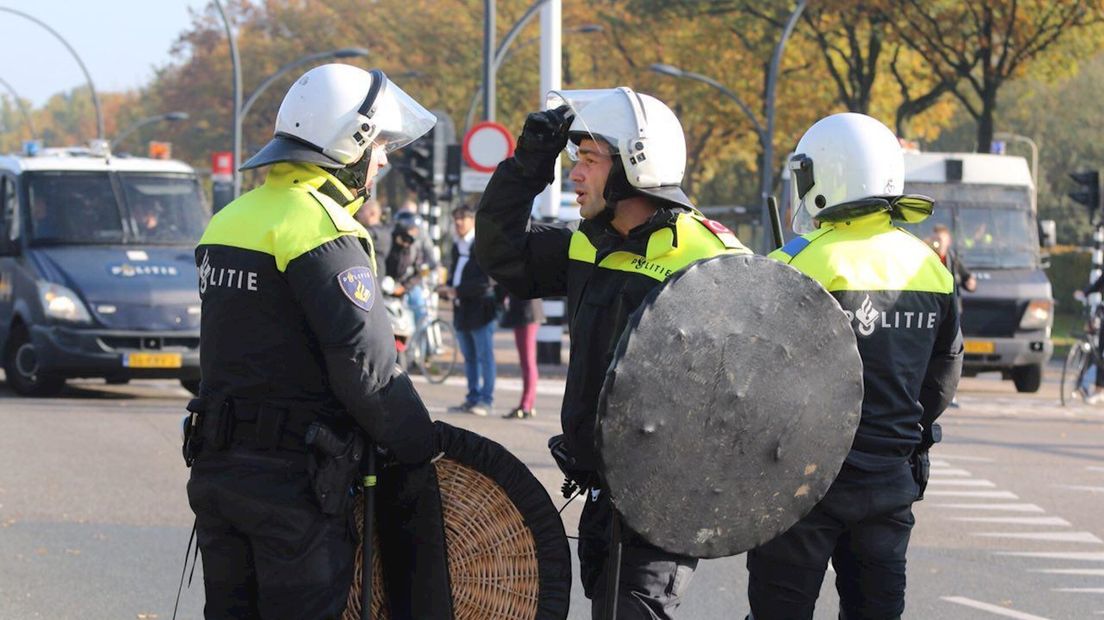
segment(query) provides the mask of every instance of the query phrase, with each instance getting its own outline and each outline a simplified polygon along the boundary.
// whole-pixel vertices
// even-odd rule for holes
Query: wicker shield
[[[561,519],[545,489],[522,462],[497,443],[470,432],[439,422],[435,424],[445,456],[435,463],[442,504],[454,611],[456,620],[558,620],[567,617],[570,596],[571,570],[569,550]],[[374,552],[372,617],[379,620],[388,619],[379,552]],[[361,549],[357,545],[356,572],[343,620],[360,620]],[[361,505],[356,503],[358,536],[362,522]]]

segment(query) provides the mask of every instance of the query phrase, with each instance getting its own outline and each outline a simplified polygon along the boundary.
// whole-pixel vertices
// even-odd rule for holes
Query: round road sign
[[[475,124],[464,137],[462,148],[463,157],[468,166],[475,170],[482,172],[493,172],[499,163],[513,154],[514,148],[514,139],[506,127],[499,123],[487,121]]]

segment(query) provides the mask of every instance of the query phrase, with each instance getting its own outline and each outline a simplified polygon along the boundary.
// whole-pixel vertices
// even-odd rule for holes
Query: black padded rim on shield
[[[862,367],[850,322],[834,298],[817,283],[787,265],[758,256],[724,255],[690,265],[652,292],[630,320],[620,340],[603,386],[597,428],[603,475],[613,501],[627,526],[651,543],[670,552],[703,558],[736,555],[776,537],[809,512],[828,490],[849,450],[861,415]]]
[[[567,617],[571,585],[571,558],[562,519],[545,489],[521,461],[498,443],[466,430],[436,421],[435,426],[445,456],[435,462],[442,499],[455,615],[456,619],[521,620],[560,620]],[[359,620],[361,555],[358,544],[356,572],[343,620]],[[376,564],[373,579],[373,618],[381,619],[390,617],[379,607],[385,597],[380,574],[379,553],[375,553]],[[359,530],[361,503],[357,503],[357,522]]]

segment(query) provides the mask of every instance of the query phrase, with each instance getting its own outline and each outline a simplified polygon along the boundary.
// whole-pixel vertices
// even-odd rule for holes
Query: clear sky
[[[153,68],[168,63],[171,46],[179,34],[191,25],[189,10],[201,11],[211,0],[0,0],[0,6],[26,13],[49,25],[71,45],[85,64],[98,92],[120,91],[138,87],[153,77]],[[30,20],[5,12],[0,12],[0,76],[22,97],[40,107],[51,95],[86,84],[86,80],[79,66],[65,46],[46,30]]]

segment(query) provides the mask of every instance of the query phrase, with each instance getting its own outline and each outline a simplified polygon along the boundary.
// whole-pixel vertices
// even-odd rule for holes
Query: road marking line
[[[1098,562],[1104,562],[1104,553],[1094,552],[997,552],[998,555],[1047,559],[1068,560]]]
[[[1087,491],[1093,493],[1104,493],[1104,487],[1100,487],[1079,485],[1056,485],[1061,488],[1073,490]]]
[[[960,491],[928,490],[924,492],[926,497],[933,497],[937,496],[946,497],[968,497],[979,498],[1002,499],[1020,499],[1017,495],[1008,491]]]
[[[1058,542],[1075,542],[1091,544],[1104,544],[1104,540],[1102,540],[1090,532],[994,532],[972,533],[973,536],[998,538],[1009,538],[1031,540],[1036,540]]]
[[[1090,471],[1099,472],[1104,472],[1104,467],[1094,466],[1087,466],[1086,469]]]
[[[967,598],[965,597],[956,596],[952,597],[941,597],[942,600],[1003,616],[1020,620],[1048,620],[1047,618],[1030,614]]]
[[[930,459],[929,465],[933,469],[942,467],[945,468],[949,468],[953,466],[947,461],[938,459]]]
[[[960,486],[981,487],[994,488],[997,486],[994,483],[988,480],[980,479],[946,479],[929,479],[929,485],[950,486]]]
[[[934,504],[933,506],[939,508],[961,509],[974,510],[1003,510],[1017,512],[1045,513],[1043,508],[1033,504],[1012,504],[1006,503],[1002,504],[996,503],[989,504],[983,503],[949,503],[947,504]]]
[[[1025,525],[1064,526],[1071,526],[1069,522],[1059,517],[1046,516],[1048,517],[952,517],[952,520],[968,522],[1016,524]]]
[[[933,477],[943,476],[958,477],[969,477],[973,475],[966,470],[949,468],[932,468],[929,474]]]
[[[957,460],[961,461],[989,463],[994,461],[994,459],[985,457],[967,456],[963,455],[946,454],[940,451],[938,455],[941,459]]]
[[[1104,588],[1054,588],[1051,590],[1055,592],[1072,593],[1081,593],[1104,594]]]
[[[1104,576],[1104,569],[1033,569],[1028,572],[1069,575],[1090,576]]]

